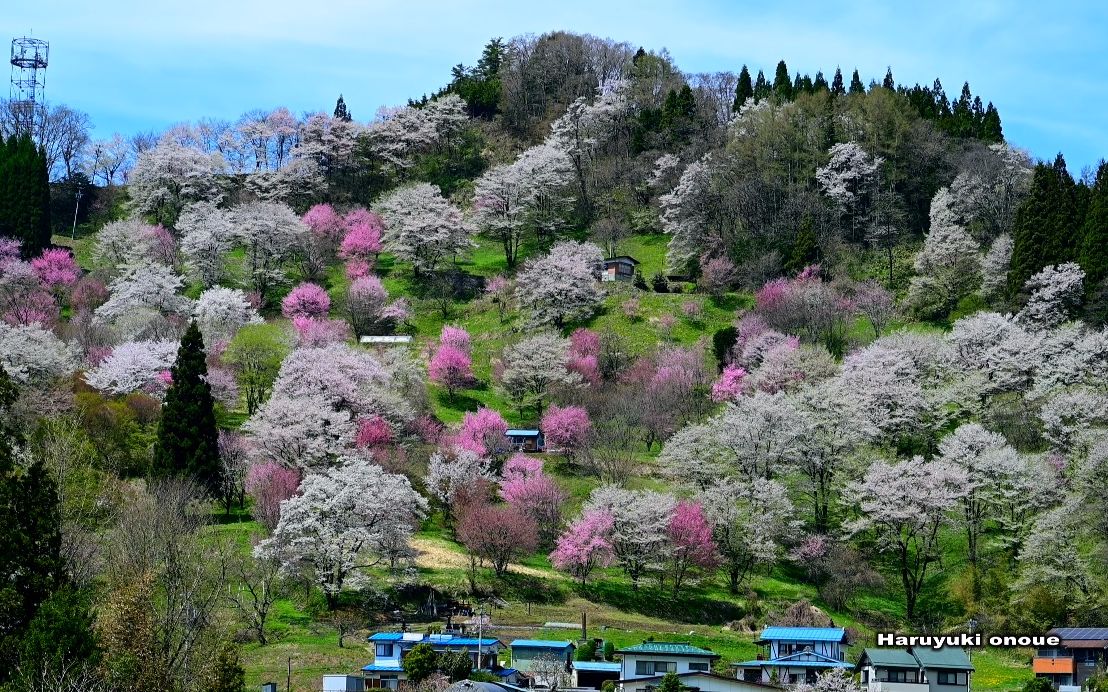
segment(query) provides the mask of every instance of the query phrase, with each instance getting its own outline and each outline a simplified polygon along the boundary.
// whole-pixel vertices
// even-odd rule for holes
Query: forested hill
[[[937,80],[929,88],[861,75],[736,65],[736,73],[684,74],[665,52],[559,31],[486,44],[475,66],[457,65],[440,91],[367,116],[354,89],[317,114],[253,109],[234,122],[207,118],[149,134],[89,139],[87,116],[64,106],[41,107],[36,137],[9,137],[0,151],[0,527],[0,685],[12,689],[237,690],[292,673],[293,689],[316,689],[324,672],[357,672],[374,659],[366,635],[404,623],[423,632],[444,628],[442,603],[485,606],[497,638],[566,638],[543,624],[589,620],[590,634],[617,646],[678,638],[719,652],[718,674],[756,656],[756,631],[771,624],[847,627],[853,661],[877,631],[1040,633],[1054,626],[1108,626],[1105,465],[1108,461],[1108,291],[1108,165],[1073,178],[1063,159],[1038,162],[1003,137],[1000,114],[965,85],[953,102]],[[1031,678],[1028,651],[975,650],[974,688],[1010,691]],[[446,678],[490,679],[447,656],[423,655],[419,690],[437,692]],[[857,690],[853,681],[828,677],[816,690]]]

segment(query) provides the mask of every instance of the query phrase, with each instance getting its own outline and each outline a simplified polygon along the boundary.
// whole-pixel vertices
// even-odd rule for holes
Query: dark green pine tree
[[[896,87],[895,81],[892,74],[890,65],[887,69],[887,71],[882,83],[882,87],[891,91],[895,91]]]
[[[207,381],[206,355],[201,334],[194,321],[189,326],[182,339],[175,362],[171,370],[172,383],[167,392],[158,429],[153,461],[155,472],[165,475],[186,475],[192,477],[213,492],[218,490],[220,478],[220,465],[217,444],[218,435],[210,386]]]
[[[735,92],[735,99],[732,107],[733,112],[738,112],[746,101],[754,95],[754,91],[748,67],[744,64],[740,72]]]
[[[816,75],[813,81],[813,92],[821,90],[829,90],[829,86],[825,77],[822,71],[817,71]]]
[[[56,666],[65,663],[86,663],[95,666],[99,659],[99,648],[93,626],[93,618],[86,595],[69,586],[63,586],[52,593],[41,605],[31,621],[21,644],[21,667],[32,671],[44,664]]]
[[[853,72],[851,82],[849,88],[849,94],[859,94],[865,92],[865,88],[860,78],[859,72],[856,68]]]
[[[831,85],[831,92],[833,96],[845,94],[844,81],[841,69],[837,66]]]
[[[1092,188],[1087,212],[1084,219],[1082,245],[1079,254],[1079,263],[1086,272],[1089,286],[1098,284],[1108,277],[1108,162],[1102,161],[1098,168],[1095,182]]]
[[[1076,241],[1080,230],[1076,199],[1076,185],[1068,172],[1063,156],[1059,154],[1052,166],[1041,162],[1035,167],[1029,193],[1017,211],[1013,226],[1013,250],[1008,279],[1009,293],[1014,296],[1020,292],[1028,279],[1046,266],[1074,260],[1079,245]]]
[[[333,117],[344,122],[352,122],[352,116],[348,109],[342,94],[341,93],[337,100],[334,112]]]
[[[781,60],[777,65],[773,85],[773,93],[782,101],[788,101],[793,99],[793,84],[785,61]]]
[[[998,143],[1004,141],[1003,131],[1000,117],[997,110],[990,100],[987,106],[982,120],[979,137],[988,142]]]
[[[49,176],[45,155],[27,135],[19,137],[12,136],[0,148],[0,235],[20,239],[26,257],[36,255],[50,244],[50,199]]]
[[[753,97],[756,104],[769,96],[771,89],[762,70],[759,71],[754,84]]]

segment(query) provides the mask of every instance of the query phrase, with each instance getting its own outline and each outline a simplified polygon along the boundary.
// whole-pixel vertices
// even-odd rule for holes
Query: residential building
[[[1079,690],[1083,682],[1099,668],[1108,667],[1108,628],[1053,628],[1047,634],[1057,636],[1062,640],[1057,647],[1047,647],[1038,649],[1032,661],[1033,672],[1038,677],[1048,678],[1060,692],[1067,692]]]
[[[524,673],[532,673],[532,662],[541,656],[549,656],[567,665],[572,660],[576,646],[572,642],[563,640],[543,640],[517,639],[510,642],[512,667]]]
[[[540,429],[508,429],[505,433],[509,446],[513,451],[536,452],[544,451],[545,445],[544,437]]]
[[[361,668],[368,687],[377,688],[397,689],[400,681],[407,679],[403,669],[403,658],[418,644],[429,644],[436,652],[457,651],[466,651],[471,659],[473,668],[478,669],[478,656],[480,655],[480,668],[487,668],[495,674],[503,670],[498,663],[498,654],[507,648],[496,638],[478,638],[448,634],[429,634],[405,632],[377,632],[367,639],[374,645],[374,662]]]
[[[359,338],[360,344],[381,346],[392,345],[410,345],[414,338],[410,335],[364,335]]]
[[[618,681],[621,676],[621,663],[612,661],[573,661],[571,665],[573,670],[573,687],[582,688],[601,689],[606,680]]]
[[[462,680],[452,684],[443,692],[527,692],[524,688],[511,684],[499,682],[489,682],[466,680]]]
[[[788,627],[772,626],[765,628],[755,643],[763,648],[757,659],[731,664],[736,670],[736,677],[751,682],[790,684],[801,682],[814,682],[823,671],[836,668],[850,669],[854,667],[845,658],[844,650],[847,639],[845,629],[837,627]]]
[[[322,692],[364,692],[365,688],[365,681],[362,676],[356,675],[323,675]]]
[[[884,648],[866,648],[855,668],[868,692],[969,692],[973,667],[965,650],[957,647],[945,647],[939,650],[927,647],[911,647],[906,649]]]
[[[647,641],[640,644],[618,650],[622,656],[620,678],[621,682],[642,678],[653,678],[669,672],[680,674],[695,672],[711,673],[712,663],[721,657],[712,651],[680,642],[661,642]]]
[[[633,281],[636,268],[640,263],[635,258],[628,256],[618,256],[604,260],[604,269],[601,275],[601,281],[605,282],[618,281]]]
[[[781,690],[781,687],[757,682],[750,682],[732,677],[708,672],[693,671],[677,674],[683,692],[765,692],[769,690]],[[654,692],[661,682],[664,675],[616,681],[621,692]]]

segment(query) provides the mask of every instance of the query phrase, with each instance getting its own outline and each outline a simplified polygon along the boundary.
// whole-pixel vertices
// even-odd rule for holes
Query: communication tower
[[[36,111],[36,106],[45,103],[45,74],[49,58],[49,43],[43,40],[28,37],[14,38],[11,44],[11,83],[10,92],[11,106],[17,132],[34,134]]]

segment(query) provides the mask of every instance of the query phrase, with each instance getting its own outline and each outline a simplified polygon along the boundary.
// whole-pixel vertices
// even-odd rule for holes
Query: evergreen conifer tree
[[[345,103],[343,95],[341,93],[337,100],[333,116],[338,119],[344,122],[352,122],[352,117]]]
[[[1010,294],[1016,295],[1030,277],[1046,266],[1072,261],[1080,244],[1076,241],[1080,232],[1076,196],[1076,186],[1066,167],[1064,159],[1060,153],[1052,166],[1041,162],[1035,167],[1028,195],[1017,211],[1013,226],[1013,249],[1008,281]]]
[[[882,83],[882,87],[891,91],[895,91],[896,85],[891,71],[891,67],[888,66],[886,74]]]
[[[813,81],[813,91],[828,90],[829,86],[822,71],[817,71],[816,75]]]
[[[865,88],[860,78],[859,72],[856,68],[853,72],[851,82],[849,88],[849,94],[859,94],[865,92]]]
[[[24,254],[29,257],[38,254],[50,244],[50,199],[49,176],[45,155],[27,135],[10,137],[0,148],[0,236],[7,236],[21,240]]]
[[[747,66],[743,65],[739,75],[736,87],[735,98],[732,108],[733,112],[738,112],[747,99],[751,98],[754,92],[750,74]]]
[[[1086,273],[1089,285],[1097,284],[1108,276],[1108,162],[1101,162],[1092,188],[1088,209],[1084,219],[1082,243],[1079,255],[1079,262]]]
[[[831,86],[831,91],[832,95],[837,96],[845,93],[843,74],[842,76],[841,68],[837,67],[833,79]]]
[[[219,489],[220,467],[217,445],[218,435],[210,386],[207,381],[206,356],[201,334],[195,322],[192,322],[183,336],[176,360],[171,370],[172,382],[166,394],[154,450],[154,468],[159,473],[167,475],[185,475],[193,477],[211,491]]]
[[[758,74],[755,81],[753,95],[755,103],[759,102],[770,94],[771,89],[764,75],[763,71],[759,70]]]
[[[783,101],[788,101],[792,99],[793,95],[793,86],[785,60],[781,60],[777,65],[773,85],[773,91],[778,98]]]
[[[989,142],[1002,142],[1004,138],[1002,126],[999,114],[992,102],[988,102],[982,121],[979,136],[982,139]]]

